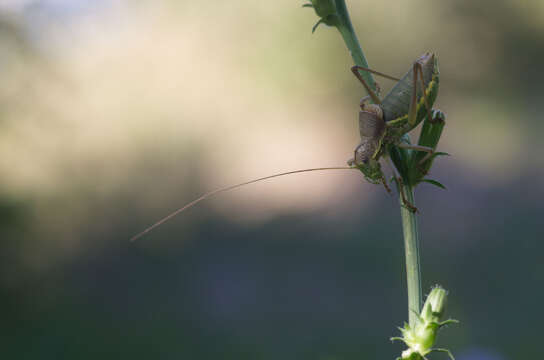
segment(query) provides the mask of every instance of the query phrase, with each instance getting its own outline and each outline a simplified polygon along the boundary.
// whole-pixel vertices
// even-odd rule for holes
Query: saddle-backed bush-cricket
[[[380,162],[381,157],[389,155],[392,151],[394,146],[401,148],[427,153],[423,158],[419,158],[415,164],[416,169],[411,169],[412,178],[410,182],[415,184],[421,181],[428,181],[423,179],[427,172],[435,155],[440,155],[445,153],[433,153],[440,135],[431,146],[420,145],[412,145],[406,139],[405,135],[425,119],[430,123],[439,123],[436,130],[442,131],[445,116],[439,111],[432,111],[432,106],[437,96],[439,84],[439,72],[436,58],[434,54],[426,53],[416,60],[410,70],[400,79],[395,78],[363,67],[357,66],[352,67],[352,71],[364,86],[369,95],[361,100],[359,116],[359,125],[361,140],[354,153],[354,158],[348,160],[348,165],[358,167],[369,182],[376,184],[381,183],[389,190]],[[382,101],[378,96],[361,76],[359,70],[368,71],[380,76],[398,81]],[[417,211],[405,198],[401,187],[399,187],[404,204],[412,210]],[[406,174],[401,174],[405,176],[395,177],[396,182],[402,181],[402,177],[411,177]],[[368,100],[372,100],[373,104],[367,104]],[[434,185],[441,185],[431,180]]]
[[[405,139],[405,135],[424,120],[424,127],[432,127],[434,123],[440,123],[439,129],[441,133],[444,117],[440,111],[432,111],[432,106],[438,93],[439,75],[436,57],[432,54],[426,53],[416,60],[409,71],[400,79],[366,68],[358,66],[352,67],[352,72],[362,83],[369,95],[361,100],[359,116],[359,126],[361,141],[354,151],[354,158],[348,160],[349,167],[329,167],[297,170],[273,175],[218,189],[205,194],[168,215],[132,238],[132,242],[182,212],[203,200],[215,194],[253,183],[276,177],[297,173],[326,170],[360,170],[368,181],[374,184],[382,183],[389,192],[389,188],[380,163],[381,158],[393,154],[395,147],[427,153],[426,155],[413,157],[418,160],[413,165],[414,169],[408,169],[407,176],[400,168],[401,177],[394,176],[395,181],[400,182],[402,178],[411,177],[414,184],[423,181],[428,181],[441,187],[436,181],[423,179],[430,167],[432,161],[436,155],[444,154],[434,152],[438,139],[422,146],[420,136],[420,144],[412,145]],[[360,75],[359,71],[367,71],[386,78],[398,81],[382,101]],[[417,211],[405,198],[400,186],[398,187],[405,205],[413,211]],[[367,104],[370,99],[373,103]]]

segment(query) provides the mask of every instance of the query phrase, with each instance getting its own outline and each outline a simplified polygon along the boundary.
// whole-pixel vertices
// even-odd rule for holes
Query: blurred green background
[[[336,29],[323,27],[310,34],[317,17],[299,1],[3,0],[0,5],[0,341],[3,357],[17,359],[313,359],[394,359],[404,347],[387,341],[407,317],[403,245],[397,200],[353,171],[303,174],[254,185],[213,198],[131,244],[128,239],[157,219],[208,190],[257,177],[300,168],[344,165],[358,142],[357,111],[363,89],[350,72],[351,60]],[[372,68],[400,76],[423,51],[436,52],[441,66],[441,88],[437,105],[449,116],[440,149],[454,155],[437,161],[432,175],[449,187],[446,192],[425,184],[418,188],[424,289],[438,282],[451,291],[448,313],[462,322],[445,330],[438,344],[452,349],[458,360],[499,360],[540,357],[544,269],[542,235],[544,154],[542,108],[544,73],[544,2],[537,0],[442,0],[348,1],[352,20]],[[380,80],[384,93],[392,85]]]

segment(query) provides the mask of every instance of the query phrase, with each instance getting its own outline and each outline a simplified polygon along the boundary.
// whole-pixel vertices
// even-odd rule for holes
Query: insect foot
[[[395,337],[391,338],[392,341],[397,340],[403,341],[409,348],[402,352],[400,359],[405,360],[427,359],[425,356],[432,352],[443,352],[447,353],[451,360],[455,360],[453,356],[449,350],[441,348],[432,348],[435,343],[438,330],[445,325],[458,322],[457,320],[449,319],[441,322],[440,320],[444,314],[445,310],[447,295],[447,291],[438,285],[432,289],[425,302],[420,314],[418,314],[416,323],[411,325],[405,323],[404,327],[399,329],[403,337]]]

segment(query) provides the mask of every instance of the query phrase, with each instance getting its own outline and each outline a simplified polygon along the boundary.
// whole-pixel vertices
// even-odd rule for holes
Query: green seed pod
[[[433,288],[427,298],[422,311],[422,316],[426,306],[432,314],[432,321],[439,321],[445,311],[446,304],[447,298],[447,294],[446,290],[438,286]]]

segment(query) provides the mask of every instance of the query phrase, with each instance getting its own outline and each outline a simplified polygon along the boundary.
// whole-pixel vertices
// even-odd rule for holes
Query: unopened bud
[[[312,2],[302,6],[309,7],[313,8],[320,19],[312,28],[312,34],[320,24],[325,24],[329,26],[338,26],[340,23],[340,21],[337,13],[335,0],[309,0]]]
[[[440,322],[440,318],[444,315],[446,306],[447,292],[443,287],[435,286],[428,295],[422,310],[416,321],[412,326],[405,324],[404,328],[400,328],[402,334],[402,338],[391,338],[395,340],[402,340],[409,348],[402,353],[401,360],[407,360],[424,359],[427,354],[433,351],[438,351],[447,352],[451,359],[454,359],[449,350],[443,349],[437,349],[433,348],[436,338],[438,330],[445,325],[459,322],[452,319]]]
[[[311,0],[311,2],[318,16],[322,18],[326,18],[328,16],[336,13],[336,8],[335,1],[333,0]]]
[[[433,317],[435,317],[436,321],[440,320],[443,315],[444,314],[447,300],[447,291],[443,288],[439,286],[433,288],[427,298],[424,305],[421,316],[425,316],[424,312],[428,306]]]

